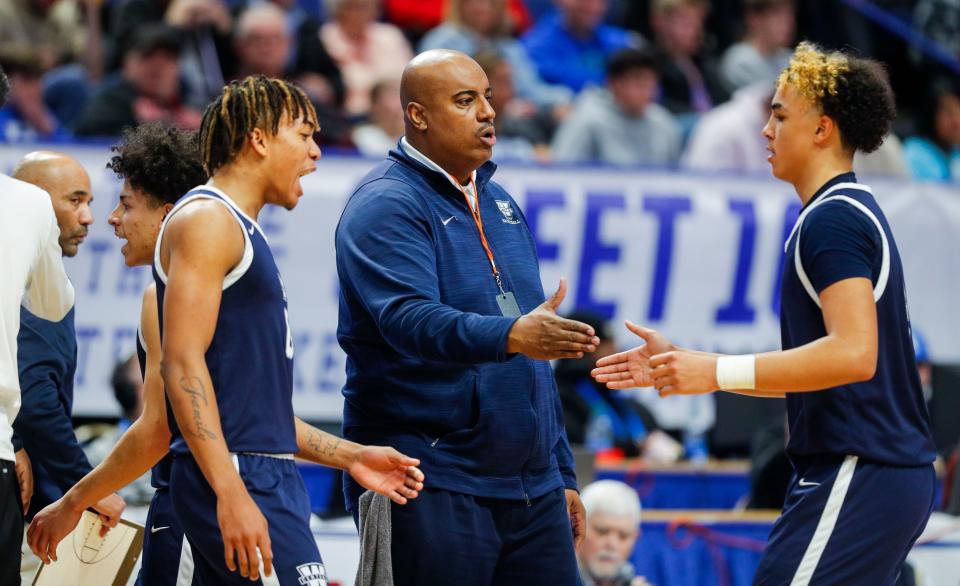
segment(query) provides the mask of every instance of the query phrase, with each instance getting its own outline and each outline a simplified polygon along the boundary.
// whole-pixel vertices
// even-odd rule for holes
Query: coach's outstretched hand
[[[651,357],[675,350],[671,342],[657,331],[634,324],[628,320],[625,324],[628,330],[644,340],[644,345],[600,359],[591,373],[597,382],[605,383],[608,388],[615,389],[622,389],[653,386],[655,382],[651,362]]]
[[[561,278],[558,289],[549,299],[532,311],[520,317],[514,324],[509,333],[506,348],[507,353],[519,353],[531,358],[541,360],[551,360],[565,358],[581,358],[584,354],[595,351],[600,341],[592,327],[583,323],[563,318],[557,315],[557,309],[565,297],[567,285],[565,279]]]
[[[415,499],[423,488],[424,474],[417,467],[421,461],[404,455],[391,447],[365,446],[358,451],[355,460],[347,469],[351,476],[361,485],[387,497],[401,505],[407,504],[408,499]]]

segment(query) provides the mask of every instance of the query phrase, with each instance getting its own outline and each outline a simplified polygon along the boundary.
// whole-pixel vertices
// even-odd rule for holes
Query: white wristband
[[[720,390],[755,390],[755,355],[727,356],[718,357],[716,368],[716,377]]]

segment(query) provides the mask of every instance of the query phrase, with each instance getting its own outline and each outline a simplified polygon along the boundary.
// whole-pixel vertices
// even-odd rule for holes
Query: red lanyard
[[[484,233],[482,218],[480,214],[480,210],[479,193],[476,187],[473,177],[471,175],[471,184],[476,201],[476,206],[471,205],[470,198],[465,189],[451,176],[451,181],[456,185],[463,195],[470,210],[477,227],[483,247],[489,260],[492,270],[493,276],[502,295],[506,295],[502,283],[500,276],[495,263],[493,254],[490,248]]]

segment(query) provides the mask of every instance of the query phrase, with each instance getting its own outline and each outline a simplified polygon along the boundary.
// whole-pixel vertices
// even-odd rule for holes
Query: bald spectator
[[[327,51],[339,65],[347,91],[345,106],[347,113],[354,116],[365,115],[370,107],[370,91],[377,82],[390,80],[399,82],[405,64],[412,56],[410,45],[399,29],[391,24],[377,22],[381,8],[380,0],[327,0],[328,13],[332,15],[332,20],[324,24],[320,31],[320,37]]]
[[[556,11],[540,20],[523,38],[523,42],[542,79],[548,83],[563,85],[578,93],[588,85],[602,85],[604,78],[604,63],[618,50],[643,44],[642,39],[623,29],[603,24],[610,0],[556,0]]]
[[[32,460],[35,483],[34,496],[27,514],[28,520],[42,508],[58,499],[92,468],[78,443],[71,421],[74,376],[77,362],[77,347],[73,307],[59,322],[48,321],[21,307],[19,333],[17,337],[17,358],[22,397],[20,411],[14,423],[14,430]],[[27,154],[14,170],[13,178],[35,185],[49,194],[59,229],[59,245],[64,257],[72,257],[77,254],[94,219],[90,207],[93,198],[88,174],[75,158],[55,152],[39,151]],[[119,518],[125,504],[118,496],[114,495],[101,500],[96,509],[113,519]],[[23,578],[28,581],[39,566],[39,560],[24,545]]]
[[[650,586],[644,578],[636,575],[634,567],[629,561],[640,533],[641,503],[635,490],[624,483],[613,480],[601,480],[588,485],[583,491],[581,496],[587,513],[587,535],[578,553],[580,573],[584,586]]]
[[[560,126],[552,142],[552,152],[555,162],[599,162],[617,165],[674,165],[679,158],[681,145],[680,127],[669,112],[654,101],[658,85],[657,59],[649,52],[627,49],[614,55],[607,66],[607,86],[602,88],[592,88],[582,93],[575,105],[573,111]]]

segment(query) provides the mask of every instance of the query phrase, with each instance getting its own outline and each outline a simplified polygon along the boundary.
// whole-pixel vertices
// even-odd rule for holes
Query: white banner
[[[562,309],[590,308],[613,320],[620,343],[632,344],[631,336],[619,325],[626,318],[658,329],[683,346],[737,353],[779,348],[777,301],[783,243],[800,206],[789,185],[767,178],[572,167],[511,167],[500,168],[495,177],[520,202],[537,240],[545,291],[553,292],[561,275],[569,279],[569,292]],[[343,204],[357,181],[375,162],[364,159],[324,157],[315,173],[302,180],[306,194],[293,212],[268,206],[258,219],[271,242],[286,284],[295,339],[295,408],[305,418],[339,420],[345,358],[336,341],[337,289],[333,235]],[[151,279],[149,268],[127,269],[106,218],[116,202],[119,184],[105,165],[110,155],[105,147],[68,147],[92,174],[96,223],[76,257],[65,261],[77,290],[76,322],[79,350],[74,409],[79,416],[117,413],[108,376],[116,360],[133,352],[142,289]],[[931,184],[871,182],[892,225],[906,270],[913,325],[924,333],[933,359],[960,363],[960,309],[960,189]],[[7,173],[26,151],[25,147],[0,146],[0,170]]]

